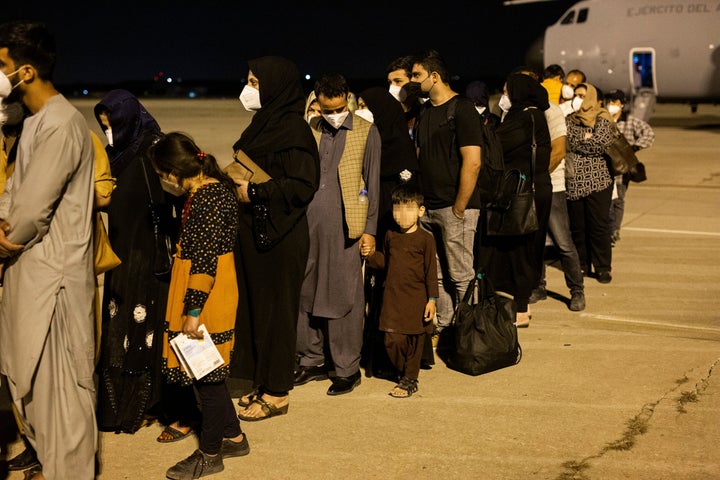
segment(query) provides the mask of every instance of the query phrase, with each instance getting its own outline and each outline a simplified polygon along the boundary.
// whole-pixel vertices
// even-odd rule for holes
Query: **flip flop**
[[[169,439],[162,439],[159,435],[156,440],[161,443],[169,443],[176,442],[185,438],[193,433],[193,429],[192,428],[185,433],[169,425],[164,428],[163,432],[168,434],[172,437]]]
[[[276,416],[280,415],[287,414],[289,406],[289,404],[285,405],[281,407],[277,407],[265,401],[258,397],[255,397],[251,403],[256,403],[261,406],[262,411],[265,415],[258,417],[253,417],[245,416],[242,412],[238,414],[238,418],[245,421],[258,421],[267,419]]]

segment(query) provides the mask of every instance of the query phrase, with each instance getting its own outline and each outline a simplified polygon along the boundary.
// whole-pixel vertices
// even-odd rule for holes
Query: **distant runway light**
[[[82,91],[83,95],[88,95],[89,91],[87,89],[83,89]]]
[[[166,80],[167,83],[172,83],[173,81],[172,77],[168,77]]]
[[[310,80],[311,79],[311,75],[310,74],[306,74],[305,77],[306,80]]]
[[[190,91],[188,95],[189,98],[195,98],[197,96],[195,92],[194,91]]]

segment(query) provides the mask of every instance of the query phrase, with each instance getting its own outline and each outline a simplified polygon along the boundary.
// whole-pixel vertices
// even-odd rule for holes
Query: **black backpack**
[[[483,137],[483,142],[481,146],[481,168],[478,176],[477,185],[480,196],[482,207],[494,202],[499,194],[500,186],[505,173],[505,168],[502,145],[496,132],[496,125],[491,119],[487,125],[482,121]],[[447,114],[447,122],[451,130],[455,131],[455,119],[456,101],[459,96],[455,96],[449,102]],[[453,138],[453,149],[454,147],[454,136]]]

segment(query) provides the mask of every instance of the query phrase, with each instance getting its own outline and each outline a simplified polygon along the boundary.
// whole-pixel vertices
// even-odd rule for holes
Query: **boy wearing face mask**
[[[392,61],[386,68],[387,78],[391,95],[401,104],[407,121],[409,135],[413,139],[413,130],[420,112],[421,101],[417,96],[411,93],[407,87],[411,79],[413,62],[413,56],[401,56]]]
[[[615,90],[605,95],[605,102],[606,108],[616,123],[619,130],[626,138],[635,151],[650,147],[654,141],[654,132],[652,128],[647,122],[628,114],[624,110],[626,103],[626,97],[623,91]],[[620,232],[624,211],[625,198],[629,183],[629,174],[616,175],[614,179],[617,196],[612,201],[610,212],[610,229],[613,247],[620,238]]]
[[[327,366],[332,360],[336,374],[327,392],[329,396],[349,393],[361,382],[360,367],[365,302],[361,251],[374,252],[378,215],[381,138],[376,126],[348,110],[348,83],[340,74],[326,74],[316,82],[314,89],[322,111],[322,117],[312,119],[310,123],[320,152],[320,186],[308,207],[307,214],[310,233],[310,251],[301,292],[297,339],[299,365],[294,381],[296,385],[327,378]],[[323,352],[324,335],[328,336],[329,352]]]

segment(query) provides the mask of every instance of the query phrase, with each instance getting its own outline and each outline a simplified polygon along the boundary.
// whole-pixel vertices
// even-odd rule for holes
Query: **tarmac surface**
[[[720,479],[720,150],[720,106],[701,105],[695,115],[687,105],[658,105],[651,121],[657,135],[654,146],[638,154],[647,167],[648,181],[629,187],[621,239],[613,250],[613,282],[605,285],[586,278],[587,309],[579,313],[568,310],[569,295],[560,269],[547,268],[549,298],[532,306],[531,326],[518,332],[524,354],[520,364],[474,378],[448,369],[439,359],[433,369],[420,371],[419,391],[407,400],[387,396],[394,383],[365,375],[356,391],[336,398],[325,395],[330,381],[312,382],[292,390],[289,414],[258,422],[240,422],[252,446],[250,456],[225,460],[225,471],[210,478],[327,479],[392,479],[705,480]],[[231,160],[231,147],[250,118],[236,99],[220,100],[143,100],[165,131],[180,130],[190,133],[207,152],[216,154],[221,164]],[[154,440],[163,428],[157,423],[132,434],[101,433],[101,480],[165,478],[165,470],[197,448],[195,436],[176,443],[160,444]],[[6,459],[22,451],[5,397],[0,405],[0,447]],[[73,101],[88,117],[89,124],[100,134],[91,112],[96,99]],[[20,480],[23,473],[0,470],[0,479]]]

